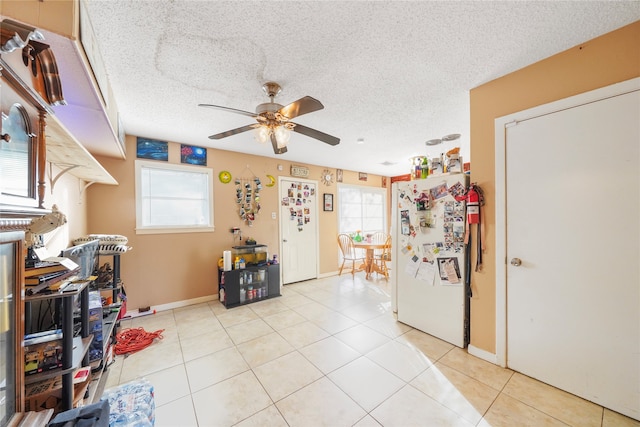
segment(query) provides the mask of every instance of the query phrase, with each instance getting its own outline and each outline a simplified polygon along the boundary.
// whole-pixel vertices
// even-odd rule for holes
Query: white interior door
[[[317,278],[318,274],[318,227],[317,204],[317,182],[303,179],[287,178],[279,178],[280,196],[280,211],[281,259],[282,283],[287,284]]]
[[[506,291],[507,365],[513,369],[637,419],[640,414],[640,92],[636,91],[526,119],[506,128]]]

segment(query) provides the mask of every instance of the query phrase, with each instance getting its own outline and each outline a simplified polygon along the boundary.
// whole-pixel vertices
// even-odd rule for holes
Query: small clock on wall
[[[321,175],[321,182],[328,186],[332,184],[334,179],[334,176],[332,172],[327,169],[324,169]]]

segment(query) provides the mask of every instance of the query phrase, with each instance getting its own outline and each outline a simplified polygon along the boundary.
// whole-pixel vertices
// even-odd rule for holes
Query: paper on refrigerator
[[[418,268],[417,274],[416,278],[424,281],[429,285],[433,286],[435,283],[435,279],[436,271],[435,264],[430,262],[421,262]]]

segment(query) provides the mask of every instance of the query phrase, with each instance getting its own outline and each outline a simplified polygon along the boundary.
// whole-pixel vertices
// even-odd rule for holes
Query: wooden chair
[[[378,231],[373,234],[371,239],[371,243],[378,244],[384,244],[387,240],[389,236],[388,234],[381,231]],[[374,259],[378,258],[382,255],[383,251],[382,249],[375,249],[374,252]]]
[[[385,243],[385,247],[380,254],[374,257],[375,262],[379,265],[379,271],[381,271],[387,281],[389,277],[389,268],[388,270],[387,262],[391,261],[391,247],[392,243],[391,236],[387,236]]]
[[[364,257],[357,255],[353,242],[352,238],[347,234],[339,234],[337,240],[338,240],[338,244],[342,254],[342,263],[339,271],[339,275],[341,275],[343,269],[346,261],[352,261],[352,267],[351,271],[353,276],[355,276],[356,266],[357,261],[364,262]]]

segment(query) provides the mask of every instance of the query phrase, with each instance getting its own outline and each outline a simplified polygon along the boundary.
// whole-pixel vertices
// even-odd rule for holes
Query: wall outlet
[[[276,212],[272,212],[271,216],[273,220],[274,219],[275,221],[276,217]]]

